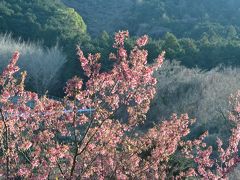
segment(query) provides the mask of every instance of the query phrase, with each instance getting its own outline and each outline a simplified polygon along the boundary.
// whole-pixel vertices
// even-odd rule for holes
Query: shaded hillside
[[[81,14],[88,27],[88,32],[92,35],[94,36],[99,34],[100,33],[105,30],[108,32],[114,32],[119,30],[120,29],[129,29],[128,24],[127,24],[131,15],[131,11],[130,11],[133,5],[134,4],[132,0],[121,0],[120,4],[118,0],[84,0],[62,0],[66,5],[73,8]]]
[[[193,1],[189,0],[137,0],[132,10],[132,19],[131,24],[134,24],[132,31],[139,31],[140,28],[141,31],[148,32],[156,36],[160,35],[164,31],[171,31],[176,35],[180,37],[190,37],[197,38],[201,37],[202,33],[205,32],[211,34],[216,33],[222,35],[221,33],[225,33],[225,29],[223,27],[229,28],[229,26],[233,26],[237,31],[240,24],[238,18],[240,14],[239,7],[240,9],[240,1],[236,0],[231,0],[227,1],[221,0],[197,0]]]
[[[187,37],[200,38],[203,32],[220,35],[221,37],[229,28],[238,32],[240,24],[238,18],[240,14],[240,2],[236,0],[222,1],[224,0],[197,0],[195,1],[185,0],[122,0],[121,2],[116,0],[61,0],[67,5],[74,8],[82,15],[88,27],[89,32],[93,35],[97,35],[104,30],[111,33],[120,29],[127,29],[131,31],[131,34],[138,35],[146,33],[154,37],[160,37],[167,32],[172,32],[178,37]]]

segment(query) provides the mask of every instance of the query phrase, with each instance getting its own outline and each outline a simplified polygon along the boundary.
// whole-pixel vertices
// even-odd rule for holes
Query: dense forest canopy
[[[220,64],[229,65],[239,65],[239,53],[240,41],[239,37],[240,29],[240,25],[238,19],[240,12],[240,2],[236,0],[225,1],[221,0],[203,1],[199,0],[195,1],[185,0],[134,0],[136,1],[125,0],[120,3],[118,1],[92,0],[85,1],[83,0],[62,0],[66,5],[76,9],[83,17],[88,27],[88,31],[92,37],[98,37],[89,44],[94,44],[95,49],[89,46],[88,50],[92,49],[92,51],[100,50],[102,54],[106,54],[98,41],[102,43],[101,34],[104,31],[111,34],[120,29],[128,29],[132,34],[137,36],[147,34],[153,39],[152,43],[148,46],[148,50],[156,55],[158,50],[166,50],[168,59],[176,59],[181,61],[183,65],[190,67],[198,67],[206,69],[211,69]],[[150,61],[154,58],[151,56],[148,60]],[[112,48],[107,48],[108,52]]]
[[[237,27],[240,25],[237,17],[239,17],[240,13],[239,9],[240,5],[239,1],[233,0],[228,1],[218,0],[198,0],[194,1],[186,0],[164,0],[160,1],[156,0],[137,0],[135,4],[132,9],[133,11],[133,23],[136,24],[135,30],[137,30],[141,24],[145,24],[146,27],[154,32],[154,29],[156,29],[156,34],[158,28],[160,32],[160,27],[164,29],[172,32],[180,37],[188,36],[197,37],[196,31],[200,30],[203,24],[207,23],[209,27],[214,27],[218,24],[226,27],[232,25]]]
[[[198,31],[205,32],[206,28],[213,29],[219,29],[221,26],[238,28],[240,24],[238,20],[240,13],[240,2],[236,0],[231,0],[227,1],[221,0],[198,0],[194,1],[188,0],[124,0],[119,3],[115,0],[110,1],[102,0],[90,0],[86,1],[82,0],[62,0],[65,4],[74,8],[83,16],[88,25],[89,32],[94,35],[104,30],[111,32],[117,31],[119,27],[126,28],[136,35],[144,33],[149,33],[155,36],[161,35],[165,32],[169,31],[180,37],[188,36],[198,37]]]
[[[1,0],[0,5],[0,32],[4,33],[6,32],[11,33],[15,37],[20,37],[26,40],[37,41],[44,40],[44,44],[48,46],[52,46],[58,42],[63,42],[67,40],[76,38],[87,32],[86,31],[86,26],[82,18],[74,9],[64,6],[60,1],[56,0],[17,0]]]

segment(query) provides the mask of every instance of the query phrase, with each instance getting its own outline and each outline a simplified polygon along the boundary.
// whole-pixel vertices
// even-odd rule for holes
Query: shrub
[[[38,44],[24,42],[19,39],[18,41],[13,40],[10,35],[5,34],[0,36],[0,53],[1,51],[0,58],[1,58],[0,67],[1,71],[8,64],[8,60],[11,56],[12,53],[17,49],[21,54],[19,65],[22,69],[27,71],[28,75],[26,81],[27,88],[38,93],[43,94],[48,90],[52,92],[59,83],[60,73],[59,71],[63,66],[66,62],[66,57],[58,47],[57,45],[49,49],[47,48],[45,49]]]
[[[163,119],[171,116],[172,112],[183,113],[188,112],[189,116],[194,117],[198,120],[195,125],[195,129],[194,131],[197,137],[202,131],[208,130],[210,134],[223,137],[224,139],[228,137],[230,133],[230,124],[227,119],[228,113],[232,108],[229,104],[229,95],[237,91],[240,86],[240,80],[238,75],[240,71],[240,68],[218,67],[209,71],[203,71],[196,68],[190,69],[178,64],[180,63],[175,61],[173,62],[165,61],[161,69],[154,74],[158,81],[157,88],[157,93],[152,103],[152,106],[148,114],[149,122],[165,120]]]

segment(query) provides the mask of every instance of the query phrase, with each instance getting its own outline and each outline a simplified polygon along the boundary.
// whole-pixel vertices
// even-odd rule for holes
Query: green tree
[[[171,59],[175,58],[180,54],[182,50],[177,38],[171,33],[166,33],[164,37],[163,38],[164,42],[165,41],[163,45],[163,50],[167,51],[166,52],[166,57],[167,57]]]

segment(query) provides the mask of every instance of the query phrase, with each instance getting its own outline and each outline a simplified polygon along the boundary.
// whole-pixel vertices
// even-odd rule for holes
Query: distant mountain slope
[[[95,35],[104,30],[108,32],[113,32],[122,29],[127,29],[131,31],[131,34],[138,35],[146,33],[155,37],[160,37],[167,32],[171,32],[180,37],[187,37],[200,38],[203,32],[211,33],[213,31],[222,36],[223,29],[222,26],[227,27],[232,25],[237,29],[240,25],[239,21],[240,11],[240,0],[227,0],[229,1],[221,0],[180,0],[61,0],[67,5],[74,8],[82,15],[88,27],[90,34]]]
[[[62,0],[62,2],[66,4],[68,6],[73,8],[81,14],[88,27],[88,32],[92,35],[94,36],[99,34],[100,33],[105,30],[109,32],[114,32],[119,30],[120,29],[128,29],[128,25],[129,17],[131,17],[131,12],[130,10],[135,2],[132,0],[77,0]]]
[[[131,23],[135,25],[133,28],[135,31],[139,29],[140,25],[145,25],[144,30],[142,27],[142,31],[146,31],[157,34],[163,30],[168,29],[172,32],[179,37],[190,37],[199,38],[202,34],[204,32],[208,33],[212,31],[223,31],[215,33],[224,33],[221,26],[227,27],[231,25],[238,27],[240,26],[239,16],[240,16],[240,0],[227,0],[229,1],[221,0],[158,0],[137,0],[132,11],[132,16],[133,21]],[[165,27],[161,28],[158,27]]]

